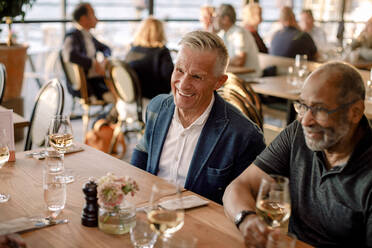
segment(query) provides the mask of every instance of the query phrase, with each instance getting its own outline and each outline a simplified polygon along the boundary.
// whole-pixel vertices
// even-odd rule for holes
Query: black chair
[[[64,105],[64,92],[62,84],[60,83],[58,79],[53,79],[43,86],[40,90],[36,98],[35,104],[32,112],[30,124],[27,134],[25,146],[25,151],[30,150],[34,147],[39,147],[43,146],[45,142],[45,138],[48,132],[50,121],[53,116],[62,114]]]
[[[4,95],[6,84],[6,70],[5,66],[1,63],[0,64],[0,105],[1,103]]]
[[[84,71],[82,67],[76,64],[64,60],[62,49],[59,53],[60,62],[62,66],[66,79],[66,83],[68,91],[74,99],[73,106],[73,110],[75,106],[75,101],[77,101],[81,104],[84,111],[82,118],[83,122],[83,136],[84,140],[89,125],[90,117],[99,115],[98,113],[90,114],[90,106],[101,106],[103,111],[108,102],[91,98],[88,94],[87,83]]]
[[[123,61],[113,60],[107,64],[107,70],[106,83],[113,94],[116,102],[116,107],[118,114],[118,122],[115,129],[111,144],[110,151],[111,153],[114,144],[120,132],[123,132],[125,136],[128,132],[135,132],[142,135],[144,130],[144,124],[142,115],[143,107],[140,82],[136,73],[128,64]]]

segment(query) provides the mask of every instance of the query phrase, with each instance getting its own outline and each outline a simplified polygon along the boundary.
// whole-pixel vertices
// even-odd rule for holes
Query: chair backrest
[[[58,79],[53,79],[43,86],[40,90],[36,98],[35,104],[32,113],[31,117],[30,126],[27,134],[25,146],[25,150],[29,150],[33,147],[39,147],[44,145],[45,137],[48,133],[49,125],[50,121],[53,116],[62,114],[64,105],[64,91],[62,86]]]
[[[234,90],[249,101],[250,101],[252,105],[254,105],[260,116],[260,118],[263,118],[262,111],[262,106],[261,101],[259,97],[250,85],[244,81],[234,74],[230,73],[228,73],[228,80],[225,82],[224,87],[225,88],[233,89]]]
[[[84,71],[82,67],[74,63],[72,63],[63,58],[63,53],[62,49],[59,53],[60,62],[66,78],[67,87],[69,92],[75,97],[79,97],[83,99],[84,103],[89,104],[90,102],[88,95],[87,84],[85,75]]]
[[[6,70],[5,66],[1,63],[0,64],[0,105],[2,101],[2,99],[4,95],[6,84]]]
[[[136,103],[137,109],[138,120],[142,122],[142,98],[140,82],[136,73],[128,64],[123,61],[113,60],[108,63],[107,68],[108,74],[108,78],[112,83],[111,91],[112,89],[114,96],[121,100],[125,103]]]
[[[253,104],[243,96],[233,89],[229,88],[223,88],[225,87],[218,89],[218,93],[228,102],[234,106],[238,109],[251,120],[255,123],[263,130],[263,120],[262,118]]]

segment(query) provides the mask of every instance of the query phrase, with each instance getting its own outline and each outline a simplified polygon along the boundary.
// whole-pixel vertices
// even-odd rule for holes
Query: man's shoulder
[[[73,29],[68,30],[66,33],[65,37],[73,36],[77,36],[81,35],[81,31],[76,28],[71,28]]]
[[[161,106],[166,105],[166,106],[170,106],[175,103],[173,103],[173,98],[172,94],[162,94],[158,95],[151,100],[147,107],[149,110],[154,111],[158,110]]]

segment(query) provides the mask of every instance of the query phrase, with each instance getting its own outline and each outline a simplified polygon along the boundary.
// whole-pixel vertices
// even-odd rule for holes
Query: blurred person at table
[[[215,91],[227,81],[226,69],[228,62],[228,53],[223,41],[215,34],[205,31],[194,31],[185,35],[179,43],[180,47],[171,81],[172,95],[160,95],[154,98],[149,104],[146,111],[146,127],[144,135],[134,150],[131,161],[133,165],[158,176],[166,180],[180,185],[211,200],[221,203],[223,193],[227,185],[245,169],[265,147],[263,135],[258,126],[244,116],[234,107],[221,98]]]
[[[165,34],[162,22],[152,17],[146,18],[148,19],[143,20],[135,36],[130,50],[125,59],[136,72],[138,76],[141,86],[142,96],[151,99],[159,94],[165,93],[169,93],[171,90],[170,82],[173,69],[173,64],[169,49],[165,46],[166,42]]]
[[[252,1],[250,3],[244,6],[242,14],[243,23],[243,27],[250,32],[254,39],[259,50],[259,52],[264,53],[268,53],[268,50],[264,42],[260,36],[258,32],[258,26],[262,21],[262,10],[259,4]]]
[[[310,35],[307,33],[299,30],[293,11],[290,7],[282,7],[280,14],[280,21],[283,27],[283,28],[275,33],[270,45],[269,54],[273,55],[294,58],[298,54],[306,54],[309,60],[313,60],[316,58],[317,50],[316,46]]]
[[[246,67],[254,70],[254,72],[241,75],[238,76],[248,80],[256,77],[260,77],[262,73],[259,63],[258,56],[258,49],[254,39],[252,35],[242,27],[235,24],[236,20],[236,14],[235,10],[232,5],[228,4],[221,4],[217,10],[216,18],[215,19],[216,25],[219,30],[218,34],[223,40],[227,48],[230,59],[229,66],[240,67]]]
[[[353,40],[351,46],[354,54],[355,53],[357,57],[357,59],[368,61],[372,61],[372,16],[367,22],[365,27],[364,29],[358,37],[357,39]]]
[[[95,27],[98,21],[95,15],[94,10],[90,4],[86,2],[82,2],[76,6],[73,12],[74,28],[67,32],[64,39],[63,52],[63,56],[64,60],[77,64],[83,68],[86,75],[87,81],[88,94],[94,98],[94,97],[100,100],[105,100],[110,102],[114,101],[112,95],[109,91],[104,81],[105,67],[106,60],[100,61],[96,59],[97,52],[101,52],[105,58],[111,55],[111,51],[109,47],[97,40],[89,31]],[[69,84],[68,87],[72,87]]]
[[[311,9],[305,9],[301,11],[299,24],[302,31],[306,32],[310,35],[314,42],[318,50],[323,50],[327,48],[327,41],[326,34],[322,28],[315,25],[314,22],[314,18]]]
[[[212,32],[216,32],[214,25],[214,23],[215,9],[213,6],[205,5],[200,8],[200,17],[199,19],[202,26],[202,30]]]
[[[25,242],[21,236],[17,234],[13,233],[14,234],[0,235],[0,248],[26,248],[27,246]]]
[[[256,199],[261,179],[268,178],[270,174],[278,174],[289,178],[289,184],[291,200],[291,216],[289,222],[289,232],[295,234],[298,239],[317,247],[372,247],[372,131],[364,112],[365,89],[362,77],[354,67],[342,62],[331,62],[321,66],[310,75],[305,82],[298,100],[294,105],[298,115],[298,119],[284,129],[276,138],[256,159],[244,172],[227,187],[223,199],[226,214],[233,220],[235,216],[240,217],[242,211],[256,211]],[[236,224],[244,236],[247,246],[263,247],[269,230],[262,220],[254,214],[245,214],[244,218],[235,218]]]

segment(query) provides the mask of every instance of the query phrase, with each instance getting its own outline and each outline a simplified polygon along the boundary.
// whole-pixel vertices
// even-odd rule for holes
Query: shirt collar
[[[91,35],[89,31],[85,29],[78,23],[74,23],[75,28],[79,30],[80,31],[85,34],[89,34],[89,37]]]
[[[186,129],[190,129],[194,126],[199,126],[204,125],[209,116],[210,113],[214,102],[215,100],[214,94],[213,93],[212,98],[206,110],[188,127],[184,129],[188,130]],[[173,117],[176,122],[182,126],[181,122],[179,118],[179,116],[178,109],[177,106],[174,112],[174,116]]]

